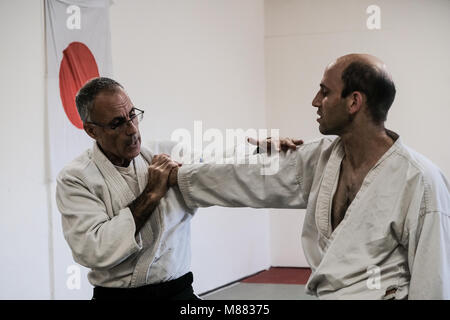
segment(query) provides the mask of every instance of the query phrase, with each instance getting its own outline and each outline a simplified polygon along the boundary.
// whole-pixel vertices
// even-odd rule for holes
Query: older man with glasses
[[[86,151],[65,167],[58,175],[56,197],[58,208],[61,213],[64,235],[71,249],[75,261],[90,269],[88,279],[94,287],[93,299],[179,299],[183,300],[198,299],[192,288],[193,275],[190,271],[190,220],[194,212],[187,207],[179,191],[173,188],[168,189],[167,181],[172,169],[179,166],[166,155],[154,155],[141,145],[139,125],[145,111],[135,108],[121,84],[111,79],[100,77],[90,80],[79,91],[76,97],[76,104],[86,133],[95,140],[93,148]]]

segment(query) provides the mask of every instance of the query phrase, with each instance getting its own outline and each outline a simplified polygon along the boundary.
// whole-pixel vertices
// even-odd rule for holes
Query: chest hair
[[[336,191],[333,197],[331,217],[332,231],[336,228],[343,219],[345,215],[348,208],[354,199],[360,188],[364,179],[367,174],[369,170],[365,168],[357,171],[350,168],[342,162],[341,166],[338,184]]]

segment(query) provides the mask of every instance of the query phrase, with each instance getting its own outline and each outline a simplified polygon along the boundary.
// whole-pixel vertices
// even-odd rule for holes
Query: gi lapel
[[[141,147],[141,151],[140,156],[139,156],[134,159],[135,163],[136,175],[137,173],[139,188],[141,193],[143,192],[147,184],[148,180],[148,167],[151,162],[152,158],[152,154],[147,150]]]
[[[163,216],[159,204],[140,231],[144,244],[144,250],[138,260],[134,271],[132,277],[130,285],[132,287],[136,287],[147,283],[148,271],[153,262],[157,250],[160,244],[162,234],[164,229],[165,229]],[[142,146],[140,155],[134,159],[135,163],[136,172],[138,176],[138,181],[140,192],[143,192],[148,182],[148,167],[152,159],[153,154]]]
[[[334,193],[336,189],[339,177],[341,163],[344,155],[344,151],[342,147],[341,140],[336,145],[332,152],[323,174],[323,178],[318,195],[315,216],[317,229],[324,237],[329,238],[332,232],[331,227],[331,209]]]
[[[93,158],[94,162],[102,174],[108,187],[111,191],[112,197],[112,202],[118,201],[119,208],[117,208],[113,205],[114,210],[119,210],[124,208],[130,204],[135,198],[135,196],[130,188],[126,182],[111,162],[103,153],[98,146],[96,142],[94,142],[93,151]]]

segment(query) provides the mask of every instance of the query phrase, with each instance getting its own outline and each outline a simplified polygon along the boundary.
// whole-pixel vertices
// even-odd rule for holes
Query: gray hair
[[[84,84],[82,88],[78,92],[75,98],[76,106],[81,119],[83,123],[90,121],[90,115],[94,106],[95,99],[98,94],[105,91],[110,92],[114,92],[123,87],[120,83],[112,79],[104,77],[99,77],[90,80]]]

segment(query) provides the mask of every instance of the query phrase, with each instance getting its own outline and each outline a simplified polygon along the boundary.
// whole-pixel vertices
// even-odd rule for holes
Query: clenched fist
[[[169,186],[168,181],[169,176],[172,169],[177,168],[180,164],[172,160],[169,155],[165,154],[160,154],[154,156],[150,165],[148,169],[148,181],[146,189],[147,192],[151,192],[160,197],[163,197],[167,191]]]
[[[131,203],[130,202],[129,207],[134,219],[136,227],[136,234],[142,227],[158,205],[160,200],[167,192],[169,187],[168,180],[171,170],[178,167],[180,164],[171,160],[167,154],[161,154],[153,157],[152,161],[148,169],[148,180],[147,185],[143,192]]]

